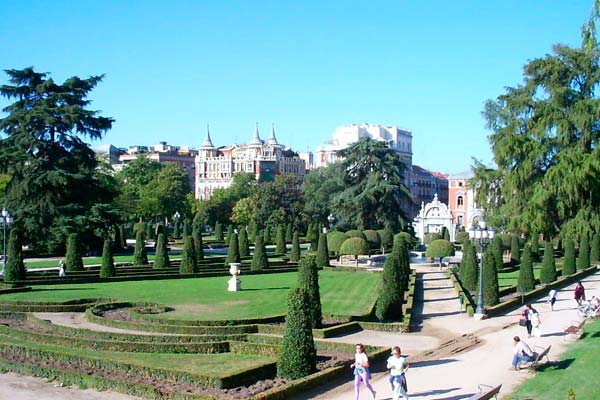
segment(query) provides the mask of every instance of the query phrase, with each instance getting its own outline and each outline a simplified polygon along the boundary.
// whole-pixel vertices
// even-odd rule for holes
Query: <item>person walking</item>
[[[60,260],[59,264],[59,268],[58,273],[60,278],[62,278],[66,277],[66,265],[64,261],[65,260]]]
[[[535,357],[534,353],[526,342],[521,340],[519,336],[515,336],[513,339],[513,356],[511,369],[517,371],[520,369],[520,363],[527,362],[532,362]]]
[[[392,354],[387,361],[387,369],[390,369],[392,388],[392,400],[399,400],[401,395],[404,400],[409,399],[405,374],[410,365],[407,363],[406,358],[401,356],[401,350],[399,346],[394,346],[392,349]]]
[[[519,324],[520,326],[524,326],[526,329],[528,337],[531,337],[532,331],[532,323],[531,319],[530,310],[531,305],[527,304],[525,308],[522,310],[520,319]]]
[[[554,312],[554,305],[556,301],[557,295],[558,292],[555,289],[551,289],[549,292],[549,296],[548,303],[550,304],[552,312],[553,310]]]
[[[585,289],[580,280],[575,287],[574,292],[574,298],[579,306],[583,305],[581,304],[583,303],[581,302],[586,300],[585,292]]]
[[[540,316],[539,312],[537,310],[533,308],[531,304],[527,304],[527,308],[528,318],[531,326],[531,330],[530,335],[536,337],[541,337],[541,332],[540,327],[541,323]]]
[[[376,392],[370,383],[370,365],[368,359],[368,357],[362,344],[356,344],[355,362],[349,366],[354,369],[354,378],[355,396],[355,400],[359,400],[359,394],[361,382],[363,382],[370,391],[372,396],[372,400],[375,400],[376,396]]]

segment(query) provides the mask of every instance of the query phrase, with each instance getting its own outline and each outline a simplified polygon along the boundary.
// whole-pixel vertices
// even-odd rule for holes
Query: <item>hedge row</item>
[[[348,354],[350,360],[352,358],[355,352],[355,344],[351,344],[338,342],[332,342],[318,339],[314,341],[316,349],[320,351],[329,351]],[[248,343],[265,344],[279,346],[283,338],[279,336],[266,335],[258,333],[259,334],[251,334],[247,336]],[[365,345],[365,348],[368,353],[382,349],[376,346]]]
[[[257,355],[276,358],[279,350],[279,342],[275,344],[258,343],[254,342],[240,341],[229,341],[229,352],[237,354],[248,354]]]
[[[473,316],[474,312],[476,308],[476,304],[475,301],[471,295],[470,291],[466,289],[462,286],[462,283],[458,277],[456,272],[453,270],[449,270],[449,277],[452,282],[456,292],[460,300],[462,298],[465,305],[465,310],[469,316]]]
[[[52,302],[29,302],[25,301],[5,302],[0,302],[0,311],[27,312],[84,312],[88,308],[96,303],[100,299],[82,299],[78,300],[73,300],[60,303]]]
[[[269,317],[228,320],[181,320],[164,318],[158,317],[152,314],[144,313],[137,309],[131,309],[127,312],[133,320],[138,320],[161,324],[195,326],[227,326],[242,325],[259,324],[280,323],[285,321],[285,315],[278,315]]]
[[[5,294],[18,293],[23,292],[27,292],[32,290],[32,288],[27,286],[17,286],[15,287],[11,285],[5,285],[1,287],[0,288],[0,295]]]

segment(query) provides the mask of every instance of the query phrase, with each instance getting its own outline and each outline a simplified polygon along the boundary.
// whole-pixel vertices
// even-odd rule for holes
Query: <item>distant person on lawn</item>
[[[59,269],[58,271],[59,277],[63,278],[66,277],[66,265],[64,260],[60,260],[59,263]]]

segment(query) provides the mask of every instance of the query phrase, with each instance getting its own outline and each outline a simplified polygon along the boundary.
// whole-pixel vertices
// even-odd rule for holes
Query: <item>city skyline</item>
[[[220,3],[177,1],[168,4],[152,1],[140,3],[111,1],[78,3],[26,1],[0,4],[4,24],[0,25],[2,69],[17,69],[32,66],[61,82],[69,76],[107,75],[91,94],[91,107],[116,120],[112,130],[100,141],[91,142],[92,148],[107,142],[119,147],[154,144],[165,141],[172,145],[198,148],[204,140],[208,123],[215,147],[251,141],[257,121],[262,139],[267,139],[274,123],[278,141],[298,152],[311,151],[329,139],[339,125],[367,123],[398,126],[413,132],[413,163],[431,170],[454,174],[468,170],[473,156],[487,163],[492,159],[482,112],[485,101],[503,94],[505,86],[516,86],[522,82],[522,66],[529,60],[551,53],[554,43],[580,46],[580,28],[589,16],[593,1],[537,3],[516,1],[498,2],[405,2],[345,3],[233,2]],[[6,75],[2,73],[1,84],[7,84]],[[8,105],[7,99],[0,99],[1,107]]]

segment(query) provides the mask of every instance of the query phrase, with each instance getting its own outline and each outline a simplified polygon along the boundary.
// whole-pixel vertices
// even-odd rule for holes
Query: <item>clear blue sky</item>
[[[492,157],[481,112],[485,101],[502,94],[505,86],[514,86],[522,82],[522,66],[529,60],[551,52],[553,43],[580,46],[580,27],[588,18],[593,0],[360,1],[90,1],[0,0],[0,68],[5,69],[32,66],[61,82],[68,77],[106,74],[105,79],[91,95],[92,107],[117,120],[102,142],[124,147],[135,144],[150,145],[160,142],[197,147],[202,143],[209,122],[215,146],[250,141],[257,121],[265,139],[273,122],[280,142],[299,151],[311,150],[329,138],[338,125],[353,123],[393,124],[413,131],[413,163],[448,174],[469,170],[472,156],[489,163]],[[7,83],[6,75],[1,74],[0,83]]]

